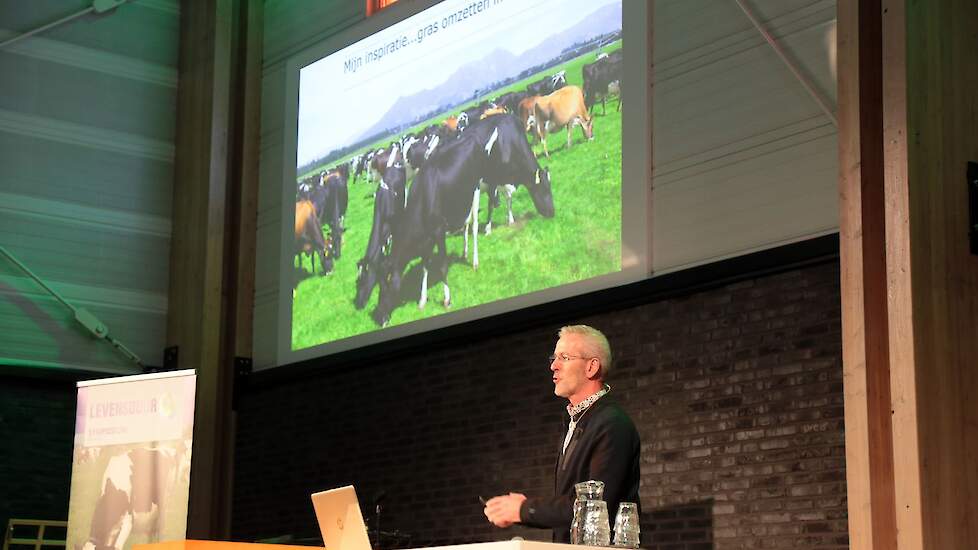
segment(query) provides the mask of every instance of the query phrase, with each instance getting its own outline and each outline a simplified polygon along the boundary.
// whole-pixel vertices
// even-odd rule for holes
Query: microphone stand
[[[381,522],[380,522],[382,507],[381,503],[378,501],[375,506],[375,523],[376,533],[375,537],[374,550],[381,550],[380,542],[381,538]]]
[[[376,532],[373,550],[381,550],[381,521],[382,503],[386,496],[386,490],[381,490],[374,497],[375,526]]]

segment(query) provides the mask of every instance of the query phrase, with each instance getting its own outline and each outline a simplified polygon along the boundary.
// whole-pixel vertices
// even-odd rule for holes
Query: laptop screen
[[[368,535],[354,487],[346,486],[312,494],[311,496],[326,550],[371,550]]]

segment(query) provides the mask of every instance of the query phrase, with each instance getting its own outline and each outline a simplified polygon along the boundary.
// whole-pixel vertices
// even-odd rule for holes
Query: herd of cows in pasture
[[[508,92],[389,142],[387,146],[356,155],[352,159],[299,182],[295,210],[295,250],[300,271],[307,255],[315,276],[317,257],[324,275],[329,273],[340,259],[350,184],[364,176],[376,185],[372,224],[366,249],[359,261],[354,304],[357,309],[364,309],[376,285],[380,288],[377,306],[371,315],[376,324],[385,326],[398,303],[403,272],[413,260],[421,258],[422,274],[419,308],[426,305],[429,272],[444,285],[444,306],[452,303],[447,277],[449,263],[445,234],[463,230],[465,259],[478,269],[478,250],[480,193],[487,192],[488,218],[483,227],[486,236],[491,235],[493,210],[505,198],[509,224],[514,223],[511,198],[520,185],[527,189],[538,214],[547,219],[555,215],[549,168],[542,167],[530,144],[539,140],[549,160],[546,135],[566,128],[568,149],[571,145],[573,126],[580,126],[587,141],[594,139],[592,111],[599,101],[604,112],[607,97],[617,95],[620,110],[621,49],[600,55],[582,67],[583,87],[567,85],[564,70],[528,85],[525,90]]]

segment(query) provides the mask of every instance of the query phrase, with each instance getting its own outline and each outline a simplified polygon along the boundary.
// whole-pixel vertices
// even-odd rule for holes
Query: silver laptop
[[[371,550],[367,531],[353,485],[311,494],[311,496],[326,550]]]

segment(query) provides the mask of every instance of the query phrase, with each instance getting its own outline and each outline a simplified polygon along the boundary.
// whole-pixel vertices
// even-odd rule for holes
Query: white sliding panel
[[[75,306],[87,308],[107,325],[110,334],[136,353],[147,364],[160,366],[165,338],[174,147],[179,27],[178,0],[135,0],[102,15],[90,14],[0,49],[0,215],[0,243]],[[4,258],[0,256],[0,364],[122,372],[139,370],[105,342],[96,339],[74,322],[69,311]],[[91,2],[57,0],[0,3],[0,41],[85,9]]]
[[[655,0],[654,79],[653,266],[657,274],[838,231],[837,166],[837,128],[734,0]],[[833,0],[741,0],[784,51],[788,59],[834,110],[836,99],[834,64],[836,7]]]

